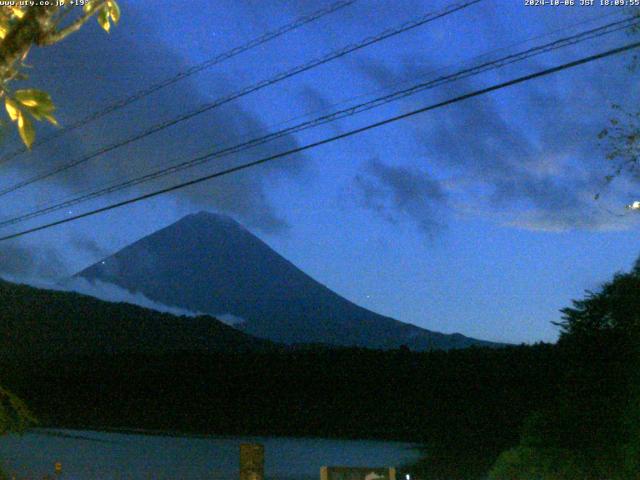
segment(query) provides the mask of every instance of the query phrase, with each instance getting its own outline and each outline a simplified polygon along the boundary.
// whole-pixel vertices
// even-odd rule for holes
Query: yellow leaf
[[[13,15],[19,19],[23,18],[26,13],[27,12],[23,10],[19,7],[16,6],[12,7],[12,11]]]
[[[2,25],[0,25],[0,39],[4,39],[6,36],[8,32],[8,28]]]
[[[109,14],[114,23],[118,23],[121,15],[120,8],[118,4],[115,0],[110,0],[107,2],[107,6]]]
[[[83,8],[83,12],[85,13],[89,13],[95,8],[96,0],[91,0],[93,1],[88,1],[84,4]]]
[[[101,9],[97,16],[97,20],[101,27],[109,34],[110,28],[109,13],[107,7]]]
[[[26,146],[30,149],[35,139],[35,131],[32,122],[20,111],[18,119],[18,128],[20,136]]]
[[[17,121],[20,115],[20,111],[19,107],[14,101],[7,97],[5,100],[5,107],[8,114],[12,121]]]

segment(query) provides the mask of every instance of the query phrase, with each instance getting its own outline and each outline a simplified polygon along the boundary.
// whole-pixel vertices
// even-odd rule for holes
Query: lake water
[[[319,479],[320,466],[399,466],[419,459],[419,452],[410,444],[395,442],[337,440],[305,438],[267,437],[178,437],[84,431],[38,429],[22,436],[0,437],[0,456],[5,471],[20,478],[41,479],[45,474],[53,475],[55,462],[60,462],[64,470],[59,480],[119,479],[133,479],[234,480],[238,479],[239,447],[241,443],[262,443],[265,447],[265,477],[273,479]]]

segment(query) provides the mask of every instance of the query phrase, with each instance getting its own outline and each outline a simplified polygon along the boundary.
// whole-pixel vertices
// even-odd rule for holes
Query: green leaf
[[[99,11],[97,16],[97,20],[101,27],[108,33],[109,33],[110,29],[110,21],[109,19],[110,15],[107,7],[104,7]]]
[[[36,120],[41,121],[44,119],[43,115],[37,111],[35,111],[29,110],[29,112]]]
[[[48,113],[44,113],[43,116],[47,121],[55,126],[59,126],[59,124],[56,118],[52,115]]]
[[[40,90],[34,89],[17,90],[14,96],[23,105],[31,110],[36,111],[39,113],[50,112],[56,110],[49,94]]]

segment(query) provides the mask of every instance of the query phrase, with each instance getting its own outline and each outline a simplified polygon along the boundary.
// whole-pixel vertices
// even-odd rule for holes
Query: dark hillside
[[[90,354],[153,353],[165,353],[179,351],[205,352],[236,351],[270,348],[273,344],[249,336],[209,316],[191,317],[167,314],[125,303],[111,303],[75,293],[40,289],[0,280],[0,357],[11,358]]]

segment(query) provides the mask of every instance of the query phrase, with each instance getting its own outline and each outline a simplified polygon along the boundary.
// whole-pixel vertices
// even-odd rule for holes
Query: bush
[[[584,463],[575,453],[568,450],[551,448],[529,447],[520,446],[506,451],[501,454],[489,475],[490,480],[574,480],[580,478],[588,478],[588,473],[581,467]]]

